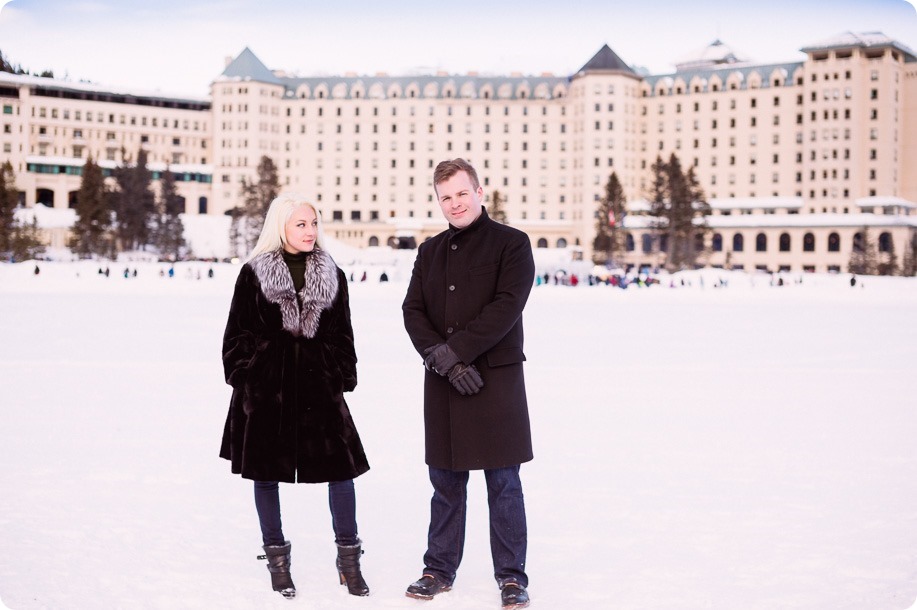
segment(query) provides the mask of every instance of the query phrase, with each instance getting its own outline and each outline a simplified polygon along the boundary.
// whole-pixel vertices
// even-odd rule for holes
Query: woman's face
[[[318,231],[318,225],[316,215],[312,208],[306,204],[295,209],[285,225],[285,239],[284,250],[293,254],[313,251]]]

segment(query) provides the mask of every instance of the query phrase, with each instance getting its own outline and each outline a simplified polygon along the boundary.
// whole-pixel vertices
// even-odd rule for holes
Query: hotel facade
[[[654,160],[676,154],[685,168],[693,167],[712,210],[707,231],[698,241],[699,265],[774,271],[846,271],[852,252],[867,240],[877,245],[879,261],[901,260],[917,234],[917,57],[906,46],[879,33],[848,33],[803,48],[805,61],[766,64],[744,60],[718,41],[678,62],[674,73],[654,76],[630,68],[606,45],[573,75],[482,75],[368,76],[300,77],[269,69],[247,48],[213,82],[209,99],[186,99],[117,91],[52,79],[0,73],[1,159],[11,160],[24,206],[73,207],[83,164],[89,154],[109,170],[146,148],[154,179],[168,166],[177,176],[188,214],[221,214],[240,204],[241,180],[253,180],[261,156],[269,156],[278,167],[281,187],[311,197],[323,212],[329,236],[363,247],[420,243],[445,227],[434,198],[432,170],[440,160],[463,156],[476,166],[487,198],[500,191],[509,223],[527,232],[535,248],[572,248],[589,258],[596,229],[596,212],[611,172],[617,173],[629,204],[624,226],[628,233],[623,265],[657,266],[666,258],[648,222],[646,196]]]

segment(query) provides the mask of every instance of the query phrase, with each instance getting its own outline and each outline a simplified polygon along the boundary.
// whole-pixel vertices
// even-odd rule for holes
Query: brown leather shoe
[[[504,585],[501,591],[502,608],[505,610],[526,608],[530,605],[530,600],[526,588],[514,582],[509,582]]]
[[[406,596],[417,599],[426,600],[431,600],[435,596],[441,593],[451,591],[451,584],[432,574],[424,574],[420,579],[410,585],[406,591]]]

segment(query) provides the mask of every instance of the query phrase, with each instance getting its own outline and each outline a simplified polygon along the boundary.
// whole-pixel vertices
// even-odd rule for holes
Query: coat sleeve
[[[464,363],[470,363],[493,347],[507,335],[520,318],[532,288],[535,270],[533,256],[528,237],[524,234],[513,235],[503,252],[494,298],[462,329],[449,338],[448,344]]]
[[[265,349],[267,342],[264,337],[264,325],[258,310],[257,297],[259,290],[256,283],[254,273],[249,266],[245,264],[240,272],[235,286],[223,339],[222,356],[226,383],[236,388],[241,387],[245,382],[258,353]]]
[[[438,333],[429,318],[424,297],[423,272],[424,246],[422,245],[418,250],[406,296],[402,306],[403,315],[405,328],[417,352],[423,355],[424,350],[437,344],[445,342],[444,338]]]
[[[346,277],[342,270],[338,269],[338,295],[336,301],[331,310],[332,316],[332,323],[327,336],[327,340],[342,376],[344,391],[353,391],[357,384],[357,357],[355,351],[354,337],[349,306],[349,289]]]

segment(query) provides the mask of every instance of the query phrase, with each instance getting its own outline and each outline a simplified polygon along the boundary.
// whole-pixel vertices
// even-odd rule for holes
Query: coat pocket
[[[486,360],[489,367],[497,367],[524,362],[526,358],[521,348],[517,347],[510,347],[491,350],[486,355]]]

